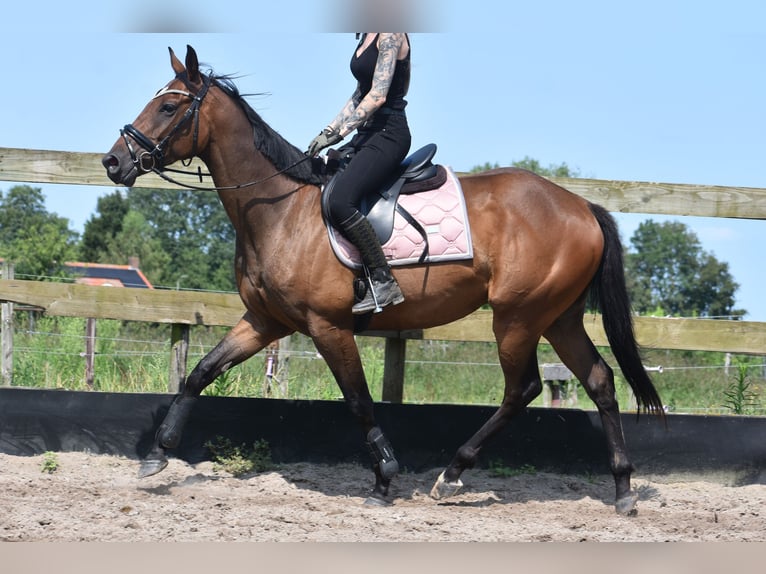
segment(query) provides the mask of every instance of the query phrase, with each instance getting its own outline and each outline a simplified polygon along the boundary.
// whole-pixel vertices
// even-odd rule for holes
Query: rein
[[[216,187],[199,186],[178,181],[165,173],[167,171],[171,171],[176,173],[191,174],[195,172],[164,168],[153,168],[147,171],[152,171],[164,180],[186,189],[201,191],[228,191],[241,189],[258,185],[285,173],[297,166],[310,159],[311,157],[307,156],[270,175],[260,179],[245,183],[228,186]],[[201,181],[203,176],[208,176],[211,174],[203,174],[199,167],[197,174]]]
[[[193,118],[194,123],[192,157],[197,156],[197,146],[199,126],[199,110],[212,82],[208,76],[202,74],[203,86],[196,95],[184,90],[161,88],[152,99],[171,93],[185,96],[193,100],[182,117],[162,140],[155,144],[152,140],[131,124],[127,124],[119,131],[129,151],[134,167],[143,173],[153,172],[166,181],[187,189],[203,191],[220,191],[235,190],[258,185],[285,173],[306,161],[312,159],[308,155],[294,162],[290,165],[270,175],[260,179],[245,183],[221,187],[209,187],[183,183],[169,176],[164,172],[185,173],[194,173],[181,170],[163,167],[162,164],[166,150],[171,140],[186,123]],[[204,174],[198,166],[197,174],[201,183],[203,177],[211,174]],[[137,153],[130,141],[132,140],[144,150]]]

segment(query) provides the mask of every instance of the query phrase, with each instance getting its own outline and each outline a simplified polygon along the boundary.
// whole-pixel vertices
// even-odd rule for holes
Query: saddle
[[[437,150],[436,144],[430,143],[417,150],[406,158],[388,183],[380,190],[364,199],[359,210],[370,222],[381,244],[385,244],[391,238],[394,228],[395,213],[398,213],[421,234],[427,246],[427,232],[413,216],[398,203],[399,195],[416,193],[436,189],[443,185],[447,179],[447,171],[443,166],[431,163]],[[351,158],[336,152],[335,156],[328,156],[328,162],[338,162],[337,170],[324,187],[321,200],[322,212],[326,222],[330,222],[329,209],[329,202],[338,174]],[[422,254],[423,261],[428,255],[427,247]]]

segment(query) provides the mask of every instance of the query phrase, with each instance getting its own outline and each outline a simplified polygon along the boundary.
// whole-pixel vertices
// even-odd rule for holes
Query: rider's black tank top
[[[357,58],[357,52],[364,40],[364,36],[353,54],[350,65],[352,74],[358,82],[362,96],[366,95],[371,89],[374,74],[379,52],[377,45],[377,38]],[[384,107],[399,110],[404,110],[407,104],[405,97],[408,90],[410,78],[410,63],[411,47],[408,36],[405,35],[409,47],[406,57],[402,60],[397,60],[393,77]]]

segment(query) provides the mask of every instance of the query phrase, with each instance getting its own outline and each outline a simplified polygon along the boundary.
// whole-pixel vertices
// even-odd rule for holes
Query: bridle
[[[152,171],[158,172],[163,169],[163,164],[165,152],[171,140],[187,122],[194,118],[192,157],[196,156],[199,126],[199,109],[209,89],[211,81],[208,76],[202,75],[203,83],[202,87],[196,95],[188,91],[176,89],[170,89],[166,86],[158,91],[152,99],[156,99],[167,94],[179,94],[192,99],[191,103],[181,118],[162,140],[155,145],[148,137],[131,124],[126,124],[120,133],[128,149],[134,165],[140,172],[145,173]],[[144,150],[137,153],[131,144],[131,139]]]
[[[176,185],[193,190],[211,191],[234,190],[257,185],[271,179],[288,171],[300,164],[311,159],[308,154],[287,167],[261,179],[245,183],[222,187],[205,187],[180,182],[167,175],[167,171],[178,173],[189,173],[182,170],[171,169],[164,166],[165,153],[172,138],[193,118],[194,125],[193,130],[192,158],[197,155],[197,147],[199,127],[199,109],[211,85],[211,77],[200,73],[204,84],[196,95],[189,91],[165,87],[161,89],[153,96],[152,100],[168,94],[178,94],[188,97],[192,102],[179,120],[162,140],[154,144],[151,139],[131,124],[127,124],[119,131],[128,149],[132,161],[137,170],[142,173],[154,172],[163,179]],[[204,175],[198,167],[197,173],[201,183]],[[136,151],[131,141],[135,142],[142,150]],[[191,163],[191,157],[188,164],[181,162],[185,167]]]

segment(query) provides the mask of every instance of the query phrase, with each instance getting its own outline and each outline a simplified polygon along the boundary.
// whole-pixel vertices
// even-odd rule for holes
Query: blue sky
[[[566,162],[586,176],[597,178],[766,188],[763,135],[766,124],[766,76],[764,72],[766,3],[754,0],[705,3],[682,0],[647,0],[640,3],[488,0],[458,1],[418,0],[413,35],[413,77],[408,101],[414,147],[433,141],[439,145],[438,160],[461,171],[486,162],[506,164],[529,155],[545,164]],[[351,33],[329,33],[353,26],[341,10],[345,0],[263,2],[224,0],[200,8],[181,1],[106,3],[102,1],[72,0],[66,2],[6,3],[0,23],[0,45],[3,55],[3,89],[0,93],[0,146],[103,153],[111,147],[121,126],[133,120],[152,94],[171,78],[167,46],[183,55],[187,42],[195,47],[201,60],[221,72],[241,75],[237,83],[243,92],[263,94],[250,100],[268,123],[301,148],[332,118],[354,89],[347,63],[356,41]],[[766,275],[762,255],[766,224],[760,221],[665,217],[648,215],[619,215],[624,242],[628,242],[638,223],[646,219],[683,221],[697,233],[705,249],[727,263],[738,284],[737,306],[749,310],[749,320],[766,321],[766,303],[760,295]],[[97,197],[115,188],[42,185],[49,210],[70,219],[78,231],[94,211]],[[0,181],[0,190],[14,184]]]

